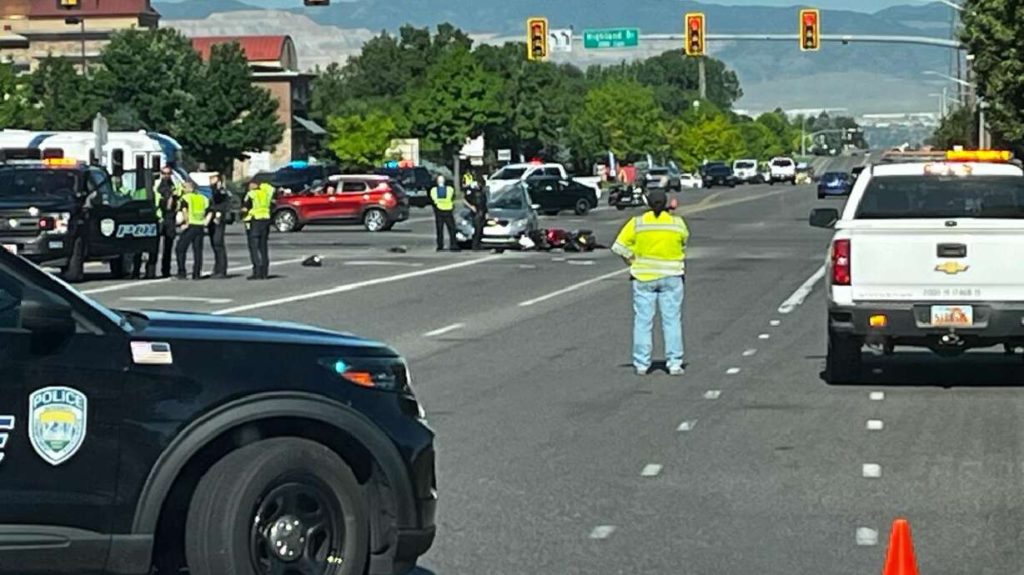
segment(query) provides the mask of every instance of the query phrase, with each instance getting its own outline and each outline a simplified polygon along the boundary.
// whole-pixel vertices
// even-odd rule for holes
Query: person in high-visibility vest
[[[454,251],[459,251],[456,235],[454,216],[455,197],[455,191],[454,187],[446,185],[444,176],[438,176],[436,181],[437,185],[430,190],[430,198],[432,202],[435,217],[436,245],[437,251],[444,251],[444,229],[447,228],[449,239],[449,250]]]
[[[193,253],[193,263],[192,280],[201,280],[203,253],[203,241],[206,229],[212,218],[210,211],[210,202],[205,196],[197,192],[191,183],[186,183],[185,191],[180,200],[183,222],[180,228],[181,233],[176,247],[177,265],[177,279],[186,279],[186,261],[187,251],[191,245]]]
[[[632,359],[637,375],[646,375],[652,366],[653,322],[655,313],[660,308],[666,352],[666,364],[671,375],[684,375],[684,355],[682,317],[685,279],[685,253],[689,230],[683,218],[672,214],[667,208],[667,196],[664,190],[667,180],[661,189],[652,190],[646,197],[651,210],[626,222],[612,247],[612,251],[625,259],[630,266],[634,313],[633,348]]]
[[[259,184],[255,182],[250,182],[248,192],[243,201],[242,213],[247,233],[249,251],[253,269],[252,274],[246,279],[253,280],[264,280],[269,278],[269,239],[274,188],[268,183]]]

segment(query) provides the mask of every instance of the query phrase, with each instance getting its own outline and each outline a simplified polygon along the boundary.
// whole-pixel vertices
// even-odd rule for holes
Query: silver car
[[[482,244],[491,247],[515,247],[521,245],[521,239],[539,229],[537,210],[538,206],[532,203],[526,184],[520,182],[499,189],[490,193],[486,225],[483,231]],[[456,215],[456,235],[460,245],[468,246],[472,240],[474,229],[471,210],[463,208]]]

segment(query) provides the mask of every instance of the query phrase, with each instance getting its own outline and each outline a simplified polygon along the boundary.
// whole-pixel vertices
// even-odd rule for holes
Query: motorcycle
[[[616,207],[619,211],[629,208],[646,206],[647,204],[643,188],[637,185],[632,185],[627,187],[613,189],[609,194],[609,205]]]

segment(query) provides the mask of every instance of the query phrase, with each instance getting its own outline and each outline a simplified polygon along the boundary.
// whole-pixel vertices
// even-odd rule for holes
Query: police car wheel
[[[231,573],[329,575],[362,575],[367,564],[370,540],[369,513],[366,497],[350,467],[335,453],[319,443],[299,438],[274,438],[250,444],[229,454],[212,466],[199,482],[188,511],[185,536],[186,557],[191,575],[221,575]]]
[[[575,209],[575,214],[581,216],[587,214],[590,210],[590,203],[586,199],[581,198],[576,202]]]
[[[273,217],[273,226],[276,231],[285,233],[297,231],[298,227],[298,219],[297,214],[292,210],[286,208],[275,213]]]
[[[374,208],[366,211],[363,216],[363,223],[365,230],[373,232],[384,231],[387,227],[388,219],[387,214],[382,210]]]

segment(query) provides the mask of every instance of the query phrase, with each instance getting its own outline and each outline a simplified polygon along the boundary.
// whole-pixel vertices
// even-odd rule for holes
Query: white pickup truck
[[[1024,171],[1004,154],[988,152],[948,152],[937,161],[907,161],[869,166],[862,172],[841,215],[835,208],[816,208],[810,215],[810,225],[835,229],[826,260],[828,339],[826,379],[832,383],[855,382],[861,372],[862,346],[867,343],[892,354],[897,346],[923,347],[945,356],[956,356],[969,349],[1002,345],[1009,354],[1024,343]]]
[[[535,176],[556,176],[564,180],[572,179],[576,182],[596,190],[600,199],[601,192],[599,184],[601,177],[570,177],[563,165],[556,163],[533,163],[510,164],[503,167],[490,176],[487,181],[490,188],[495,190]]]

